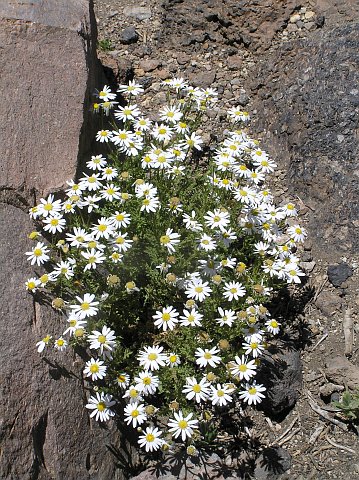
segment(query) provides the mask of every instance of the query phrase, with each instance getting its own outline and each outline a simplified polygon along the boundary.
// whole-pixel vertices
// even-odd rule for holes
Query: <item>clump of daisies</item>
[[[32,295],[49,295],[61,319],[61,331],[48,331],[36,346],[40,353],[51,347],[61,352],[81,345],[91,357],[83,366],[83,375],[93,392],[85,406],[94,421],[106,422],[116,415],[139,432],[137,444],[147,452],[183,449],[194,453],[204,440],[201,425],[211,414],[213,426],[218,426],[221,414],[232,408],[260,403],[265,396],[266,386],[256,382],[256,375],[270,338],[280,332],[280,323],[271,316],[267,306],[273,293],[283,283],[300,283],[299,258],[295,255],[297,244],[304,241],[307,232],[296,221],[297,211],[293,202],[275,206],[273,195],[265,185],[266,178],[275,171],[276,164],[247,132],[249,114],[235,107],[228,110],[228,124],[216,148],[206,148],[199,131],[202,115],[218,101],[216,90],[194,88],[179,77],[163,82],[169,103],[154,113],[141,109],[142,87],[133,81],[117,90],[128,99],[122,107],[108,85],[98,92],[94,111],[103,117],[103,128],[96,135],[97,142],[108,152],[94,155],[87,160],[87,170],[78,179],[69,181],[65,199],[43,198],[29,211],[38,228],[29,235],[35,246],[26,254],[37,273],[25,283]]]

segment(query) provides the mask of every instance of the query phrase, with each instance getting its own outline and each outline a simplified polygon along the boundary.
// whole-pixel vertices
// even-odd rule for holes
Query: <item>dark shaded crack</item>
[[[34,457],[32,465],[30,469],[30,480],[38,480],[41,469],[43,468],[46,470],[43,448],[45,441],[46,437],[46,433],[48,421],[48,411],[46,411],[40,418],[36,424],[31,430],[31,434],[33,442],[33,447]]]
[[[20,209],[27,213],[30,206],[28,199],[30,198],[34,198],[35,194],[33,190],[29,191],[25,189],[18,190],[10,187],[1,186],[0,189],[0,203],[10,205]]]

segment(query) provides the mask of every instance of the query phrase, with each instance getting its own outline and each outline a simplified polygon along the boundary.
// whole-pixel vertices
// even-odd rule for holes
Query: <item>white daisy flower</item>
[[[70,305],[70,308],[74,314],[76,314],[80,320],[81,320],[87,317],[93,316],[97,314],[98,310],[97,306],[99,305],[99,301],[95,301],[95,295],[86,293],[83,298],[76,296],[76,300],[80,303],[75,305]]]
[[[100,154],[101,155],[92,156],[90,162],[89,160],[86,164],[89,169],[93,170],[97,171],[95,170],[101,171],[107,164],[106,158],[104,157]],[[67,183],[70,185],[70,184],[68,181]],[[73,188],[73,186],[70,187]]]
[[[130,223],[131,219],[131,215],[130,214],[123,211],[124,212],[115,211],[115,212],[110,218],[113,224],[116,229],[123,228],[127,228]]]
[[[210,383],[206,379],[204,376],[199,382],[193,377],[186,377],[186,383],[181,393],[185,393],[188,400],[195,399],[196,402],[199,403],[208,399]]]
[[[91,377],[91,380],[94,381],[103,379],[106,375],[107,366],[104,365],[104,362],[98,359],[91,358],[90,360],[86,362],[85,367],[83,372],[86,377]]]
[[[68,343],[66,340],[61,337],[56,340],[55,340],[54,344],[54,348],[57,350],[61,351],[61,352],[66,350]]]
[[[202,302],[207,298],[205,297],[209,297],[212,291],[211,287],[209,287],[209,283],[208,282],[204,282],[200,279],[199,279],[192,282],[188,283],[185,293],[188,298],[192,298],[196,300],[197,301]]]
[[[156,314],[151,317],[155,320],[154,325],[158,328],[162,328],[164,332],[168,329],[173,330],[175,326],[178,322],[178,318],[179,314],[172,306],[163,307],[162,311],[156,311]]]
[[[85,405],[86,408],[92,410],[90,417],[92,418],[94,417],[96,421],[100,421],[102,422],[107,421],[116,414],[111,410],[111,406],[115,405],[116,401],[112,400],[113,397],[109,394],[100,393],[96,392],[96,396],[91,396],[88,401],[89,403]]]
[[[28,260],[31,261],[31,265],[34,265],[35,263],[39,266],[46,262],[46,261],[50,259],[49,255],[46,254],[49,252],[48,246],[47,248],[42,242],[38,242],[35,246],[32,251],[24,253],[28,256]]]
[[[163,234],[160,238],[160,244],[166,247],[167,247],[168,252],[171,253],[175,252],[175,246],[179,244],[180,242],[180,235],[172,230],[172,229],[168,228],[164,236]]]
[[[145,91],[144,90],[141,85],[137,83],[133,80],[133,81],[130,80],[128,84],[120,84],[117,91],[123,93],[131,95],[136,96],[143,93]]]
[[[180,435],[183,442],[185,441],[187,437],[191,439],[194,429],[198,429],[198,420],[192,420],[193,414],[192,412],[185,417],[184,418],[181,409],[178,413],[174,412],[174,419],[169,419],[168,425],[169,429],[169,432],[172,432],[172,436],[177,439]]]
[[[96,135],[96,140],[100,142],[101,143],[106,143],[110,141],[112,137],[112,132],[106,129],[107,130],[99,130]]]
[[[37,214],[36,216],[40,215],[45,218],[49,215],[53,215],[55,213],[59,213],[61,210],[61,200],[54,200],[54,195],[50,194],[47,199],[42,198],[40,199],[40,203],[37,207]]]
[[[128,425],[133,424],[131,425],[135,428],[139,425],[143,424],[147,418],[147,416],[145,412],[145,406],[136,402],[132,403],[129,403],[124,409],[124,413],[125,421]]]
[[[233,399],[231,395],[230,394],[234,392],[235,388],[232,388],[227,385],[225,385],[217,384],[215,388],[212,384],[210,387],[211,391],[209,398],[209,399],[212,403],[212,405],[224,406],[231,402]]]
[[[204,250],[207,252],[215,250],[217,246],[215,241],[209,235],[205,234],[203,234],[198,241],[199,243],[199,248]]]
[[[250,354],[255,358],[256,358],[263,353],[264,347],[259,341],[252,341],[251,343],[243,342],[242,346],[246,355]]]
[[[185,310],[183,310],[183,315],[179,317],[180,319],[180,324],[183,326],[202,326],[201,321],[203,317],[203,315],[198,312],[195,308],[192,308],[191,311]]]
[[[274,319],[269,319],[265,324],[266,327],[268,332],[271,333],[275,335],[279,333],[281,324]]]
[[[253,403],[255,406],[258,402],[259,404],[265,396],[262,392],[263,392],[267,389],[262,385],[258,385],[254,383],[253,385],[248,384],[246,385],[245,390],[239,392],[239,398],[242,399],[250,405]]]
[[[53,336],[47,335],[40,341],[36,343],[37,351],[40,353],[48,346]]]
[[[92,331],[92,334],[88,336],[88,341],[90,344],[90,349],[94,349],[99,350],[100,354],[106,357],[111,357],[111,353],[116,345],[116,337],[114,334],[115,332],[108,327],[103,326],[102,331]]]
[[[116,94],[111,92],[111,88],[109,86],[105,85],[104,86],[102,89],[102,90],[97,93],[97,97],[101,100],[105,102],[112,100],[116,98]]]
[[[141,394],[146,395],[150,395],[155,393],[159,385],[159,379],[158,377],[153,375],[152,373],[147,371],[142,371],[144,372],[140,372],[138,376],[134,378],[135,386],[135,387]]]
[[[87,263],[84,268],[84,272],[85,271],[93,269],[96,269],[98,264],[102,264],[106,259],[106,257],[107,256],[103,255],[103,252],[93,249],[89,250],[91,251],[87,250],[84,253],[82,250],[81,254],[87,261]]]
[[[133,242],[133,240],[128,239],[128,233],[126,232],[127,233],[116,232],[112,241],[113,246],[120,252],[124,253],[129,250],[132,246]]]
[[[130,377],[129,375],[123,372],[117,375],[115,381],[113,382],[121,388],[124,389],[129,385]]]
[[[114,112],[114,114],[115,118],[124,122],[128,121],[129,120],[134,120],[141,115],[141,112],[137,106],[137,104],[130,104],[124,107],[119,107],[119,109]]]
[[[169,353],[166,359],[166,364],[171,368],[175,367],[181,364],[181,361],[178,355],[172,352],[170,353]]]
[[[249,381],[251,377],[256,376],[256,365],[255,360],[248,360],[248,358],[243,355],[241,357],[237,356],[235,358],[235,362],[231,362],[230,372],[233,376],[237,377],[241,380]]]
[[[228,301],[237,300],[245,295],[246,291],[242,284],[238,282],[232,282],[226,282],[224,285],[224,290],[223,295]]]
[[[146,370],[158,370],[161,366],[165,366],[165,364],[167,357],[163,352],[163,346],[157,346],[149,347],[151,346],[145,347],[142,351],[141,349],[137,358],[141,367],[142,367]]]
[[[230,309],[228,310],[224,310],[220,307],[218,307],[218,310],[220,317],[215,319],[220,326],[228,325],[230,327],[232,326],[237,317],[236,313],[235,311]]]
[[[138,442],[141,448],[145,448],[146,452],[150,452],[158,450],[163,445],[164,441],[160,438],[162,433],[157,427],[147,427],[143,434],[139,436]]]
[[[144,209],[147,213],[151,212],[155,212],[160,206],[160,203],[158,199],[159,198],[153,197],[155,198],[150,198],[146,197],[142,202],[142,207],[141,205],[140,211],[144,211]]]
[[[210,349],[206,349],[198,348],[195,352],[195,356],[197,357],[196,362],[196,364],[200,366],[202,368],[209,366],[213,368],[215,368],[221,363],[221,359],[222,358],[215,354],[217,354],[220,350],[216,347],[214,347],[209,350]]]

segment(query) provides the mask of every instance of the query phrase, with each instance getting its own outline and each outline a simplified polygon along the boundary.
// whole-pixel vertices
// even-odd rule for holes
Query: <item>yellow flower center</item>
[[[125,239],[122,237],[117,237],[116,240],[116,244],[123,244],[125,243]]]
[[[177,360],[177,356],[175,355],[171,355],[169,358],[169,359],[171,363],[175,363]]]
[[[129,394],[131,398],[136,398],[138,395],[138,391],[135,389],[130,389]]]
[[[234,287],[230,289],[230,293],[235,294],[237,291],[238,290]]]
[[[169,243],[170,243],[170,237],[167,235],[163,235],[162,237],[161,235],[160,242],[161,244],[165,245]]]
[[[98,229],[101,233],[102,232],[106,231],[107,227],[108,226],[104,224],[100,224],[98,227]]]
[[[148,360],[152,361],[157,359],[158,355],[155,353],[150,353],[148,356]]]
[[[106,343],[106,339],[107,340],[105,335],[99,335],[98,340],[98,342],[102,344]]]
[[[183,430],[184,429],[186,429],[188,425],[188,422],[185,420],[180,420],[178,423],[178,427]]]
[[[270,322],[271,327],[276,328],[278,327],[278,325],[277,321],[273,320]]]
[[[242,372],[246,372],[248,369],[246,365],[244,364],[243,364],[239,366],[239,371]]]
[[[195,292],[198,293],[202,293],[203,291],[203,287],[199,286],[195,287]]]
[[[151,378],[149,377],[144,377],[143,380],[143,384],[146,385],[150,385],[151,383]]]
[[[34,249],[34,252],[33,252],[36,257],[37,257],[41,256],[43,252],[42,251],[40,248],[38,248]]]
[[[192,389],[193,389],[194,392],[197,393],[201,392],[201,386],[199,384],[195,384]]]
[[[149,433],[146,436],[146,441],[149,442],[153,442],[155,440],[155,436],[153,434]]]
[[[204,354],[204,358],[208,360],[212,358],[212,357],[211,353],[207,352]]]
[[[248,393],[251,395],[255,395],[257,392],[256,388],[254,387],[250,387],[252,388],[248,389]]]
[[[95,373],[99,372],[99,366],[96,364],[92,364],[90,367],[90,371],[91,373]]]
[[[123,214],[120,214],[116,215],[116,220],[119,221],[123,221],[125,217],[124,216]]]
[[[52,226],[57,226],[59,222],[59,220],[55,218],[52,218],[50,222]]]
[[[159,132],[160,135],[162,135],[166,134],[167,130],[163,128],[160,128],[158,132]]]
[[[57,341],[57,345],[60,347],[64,345],[64,340],[62,339],[58,339]]]
[[[258,343],[254,342],[253,341],[250,345],[251,349],[253,349],[253,350],[257,348],[258,347]]]
[[[54,208],[53,207],[51,203],[46,203],[43,208],[45,209],[43,210],[50,211]]]
[[[170,318],[171,318],[169,313],[163,313],[162,316],[162,320],[166,322],[170,320]]]
[[[101,131],[101,136],[106,137],[108,134],[106,131]]]
[[[222,390],[218,390],[217,393],[218,398],[219,397],[223,397],[224,395],[224,391]]]
[[[34,289],[36,285],[35,282],[31,281],[29,282],[28,283],[28,287],[30,290]]]
[[[86,311],[90,308],[90,304],[87,302],[83,302],[80,307],[82,309],[80,310]]]
[[[133,410],[131,413],[131,416],[134,418],[138,417],[139,413],[140,412],[136,409],[137,410]]]
[[[97,410],[101,412],[105,410],[106,408],[105,402],[102,401],[98,403],[97,406]]]

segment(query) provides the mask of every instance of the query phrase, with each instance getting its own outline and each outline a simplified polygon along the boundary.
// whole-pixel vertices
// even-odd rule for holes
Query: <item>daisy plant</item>
[[[35,347],[43,355],[52,347],[57,355],[71,347],[78,352],[88,351],[83,366],[83,376],[90,393],[85,407],[94,421],[108,422],[117,414],[125,424],[138,431],[138,447],[149,453],[159,450],[196,452],[203,443],[203,427],[210,411],[213,425],[219,427],[222,413],[241,406],[261,403],[267,386],[256,383],[255,377],[271,337],[279,333],[281,324],[271,316],[266,306],[280,284],[298,283],[303,275],[296,252],[297,244],[304,241],[307,231],[298,225],[296,206],[290,202],[278,207],[265,183],[277,165],[248,133],[249,114],[237,106],[228,110],[228,121],[217,145],[205,145],[200,128],[202,115],[219,101],[215,89],[194,88],[180,77],[162,82],[169,102],[156,112],[146,110],[141,104],[142,86],[133,81],[117,90],[127,98],[127,106],[120,107],[114,92],[106,84],[97,94],[95,114],[103,117],[96,139],[101,151],[87,160],[87,170],[77,179],[69,180],[65,196],[58,200],[51,194],[28,212],[38,228],[28,236],[34,243],[26,254],[36,271],[25,283],[25,288],[36,297],[47,294],[59,316],[59,331],[46,331]]]

